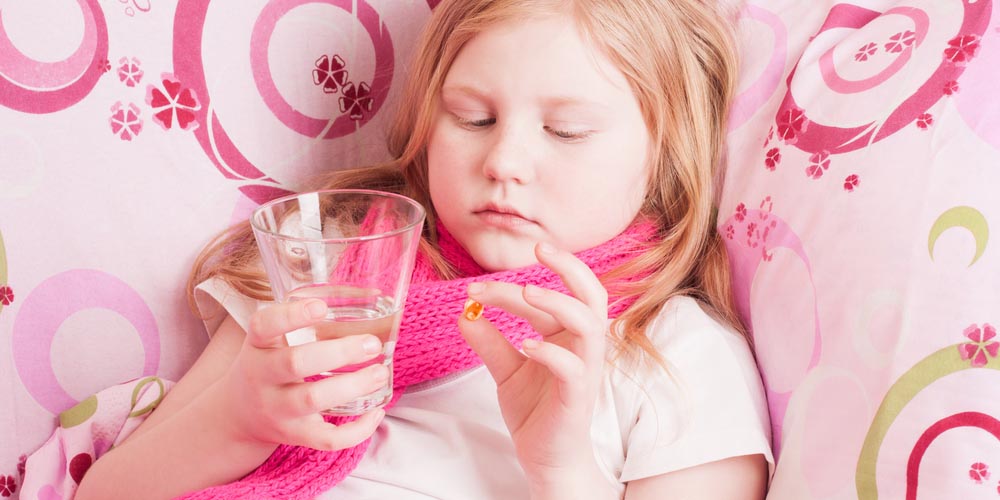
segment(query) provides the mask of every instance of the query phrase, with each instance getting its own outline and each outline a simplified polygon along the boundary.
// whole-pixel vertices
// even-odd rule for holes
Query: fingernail
[[[384,418],[385,416],[385,410],[381,408],[377,408],[374,412],[374,417],[376,420],[380,420]]]
[[[539,245],[539,251],[544,254],[553,254],[557,251],[552,245],[546,242],[541,242]]]
[[[522,344],[522,348],[528,350],[532,350],[538,347],[538,341],[533,339],[525,339]]]
[[[317,319],[325,317],[327,310],[326,304],[320,301],[311,301],[306,304],[306,309],[310,317],[310,318]]]
[[[363,341],[362,345],[363,349],[366,354],[372,354],[377,353],[381,351],[381,341],[377,337],[371,336],[367,336]]]
[[[526,285],[524,288],[524,295],[531,297],[537,297],[541,295],[541,290],[539,287],[532,285]]]
[[[469,284],[466,292],[470,295],[478,294],[484,291],[486,286],[480,282],[474,282]]]

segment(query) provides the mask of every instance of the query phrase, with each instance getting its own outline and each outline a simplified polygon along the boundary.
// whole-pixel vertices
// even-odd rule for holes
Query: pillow
[[[989,222],[1000,216],[994,186],[1000,186],[1000,110],[991,92],[1000,64],[993,2],[983,0],[753,1],[744,6],[740,23],[743,79],[731,122],[728,170],[722,194],[719,225],[731,254],[738,304],[752,332],[771,408],[777,464],[769,498],[992,497],[998,489],[1000,409],[991,389],[997,382],[997,257],[989,245]],[[103,387],[146,375],[179,378],[207,341],[181,290],[196,253],[220,228],[245,218],[258,201],[298,187],[314,172],[382,160],[385,125],[411,45],[436,2],[317,1],[245,2],[180,0],[167,6],[142,0],[6,3],[0,37],[0,131],[0,253],[0,357],[0,408],[0,496],[17,498],[24,456],[50,436],[58,413]]]
[[[989,223],[1000,218],[997,189],[1000,184],[1000,109],[994,88],[1000,74],[1000,34],[991,16],[996,6],[991,1],[869,1],[861,2],[756,0],[745,5],[740,21],[744,71],[738,100],[731,116],[730,145],[719,222],[734,268],[735,293],[741,313],[750,327],[769,400],[777,464],[768,498],[992,498],[1000,489],[1000,420],[1000,403],[993,388],[1000,382],[997,338],[1000,256],[989,243]]]
[[[0,498],[17,498],[25,455],[37,449],[54,430],[56,415],[102,388],[147,375],[177,380],[208,341],[201,322],[188,307],[183,289],[196,253],[214,234],[233,222],[244,220],[259,201],[299,187],[312,175],[328,169],[374,162],[385,158],[384,136],[387,114],[401,81],[403,65],[432,5],[422,2],[315,1],[247,2],[235,0],[159,2],[81,0],[77,2],[5,2],[0,13],[0,205],[0,377]]]

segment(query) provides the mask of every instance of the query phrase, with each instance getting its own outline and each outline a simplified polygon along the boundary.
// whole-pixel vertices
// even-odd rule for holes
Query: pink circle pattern
[[[798,102],[792,92],[792,83],[799,68],[797,63],[787,78],[789,89],[778,109],[775,122],[784,141],[808,153],[826,152],[837,154],[853,151],[884,139],[912,123],[943,97],[942,89],[959,77],[965,69],[965,63],[947,55],[946,47],[941,47],[941,62],[923,84],[880,123],[873,122],[856,127],[841,127],[816,122],[809,118],[808,109]],[[826,20],[817,35],[833,29],[861,29],[879,16],[900,15],[909,18],[914,26],[914,39],[907,38],[896,54],[896,60],[883,71],[871,78],[859,81],[849,81],[839,76],[833,64],[833,47],[821,56],[818,63],[821,75],[831,90],[843,94],[861,92],[881,83],[904,68],[924,39],[930,21],[925,11],[912,7],[897,7],[882,13],[849,4],[839,4],[831,9]],[[980,38],[989,22],[992,5],[989,1],[963,2],[964,18],[956,36]],[[789,128],[790,118],[801,117],[802,127]]]
[[[270,38],[279,19],[289,11],[303,4],[311,3],[315,0],[275,0],[266,5],[255,24],[251,38],[251,62],[255,83],[264,101],[278,119],[288,127],[308,137],[318,137],[327,126],[327,119],[309,117],[293,108],[281,95],[272,79],[267,54]],[[328,139],[344,136],[355,131],[358,126],[368,121],[382,103],[387,93],[393,75],[394,57],[388,31],[381,30],[377,12],[365,2],[358,2],[357,17],[367,31],[375,47],[375,77],[370,86],[374,102],[372,111],[359,121],[352,120],[347,114],[339,116],[324,137]],[[352,0],[326,0],[326,2],[351,12]]]
[[[956,81],[949,82],[943,90],[945,94],[953,96],[957,110],[971,130],[995,149],[1000,151],[1000,109],[996,102],[996,68],[1000,66],[1000,32],[993,31],[982,38],[979,52],[976,56],[978,62],[967,67],[961,85]],[[994,5],[1000,5],[1000,2],[994,1]]]
[[[920,46],[926,37],[930,23],[930,19],[926,12],[918,9],[898,7],[885,12],[880,16],[901,15],[910,19],[914,26],[914,31],[896,34],[891,37],[888,51],[899,54],[892,63],[876,74],[860,80],[849,80],[842,77],[838,74],[834,60],[834,54],[835,48],[830,48],[820,56],[819,65],[824,82],[831,89],[842,94],[859,93],[874,88],[883,83],[905,66],[910,60],[914,52],[913,48]],[[859,17],[866,18],[867,14]]]
[[[774,44],[772,52],[764,71],[757,79],[743,90],[734,100],[728,123],[729,130],[734,130],[742,125],[767,102],[778,88],[787,58],[787,28],[779,17],[770,11],[758,6],[747,4],[740,16],[766,24],[772,31],[774,39]]]
[[[101,62],[107,59],[109,46],[107,26],[98,0],[76,0],[82,11],[85,24],[81,44],[71,55],[62,61],[44,62],[31,59],[18,50],[11,41],[0,17],[0,105],[27,113],[42,114],[60,111],[78,102],[90,93],[103,73]]]
[[[52,344],[61,324],[76,312],[90,308],[100,308],[116,312],[130,322],[137,332],[145,353],[142,375],[154,375],[159,367],[160,345],[158,328],[152,312],[139,294],[126,283],[111,275],[97,270],[78,269],[64,272],[51,277],[39,284],[24,300],[14,322],[11,339],[15,367],[27,391],[40,405],[53,414],[58,414],[79,402],[68,394],[58,381],[52,365],[51,352]]]
[[[802,261],[808,271],[813,288],[813,296],[817,296],[812,276],[812,267],[802,241],[789,225],[770,211],[771,200],[769,196],[761,204],[761,209],[747,209],[742,203],[738,206],[734,215],[720,224],[729,256],[733,272],[734,296],[738,311],[753,333],[753,320],[751,312],[751,291],[754,278],[760,266],[772,259],[774,248],[785,248],[795,253]],[[793,391],[782,392],[771,389],[767,382],[767,373],[762,373],[770,412],[774,453],[776,459],[780,452],[784,418]],[[806,368],[806,372],[818,365],[822,349],[822,339],[819,318],[818,303],[814,303],[813,347]]]
[[[197,94],[201,100],[201,108],[196,111],[199,126],[193,133],[200,146],[219,171],[228,179],[256,181],[255,184],[241,185],[239,190],[254,201],[260,203],[289,193],[248,159],[230,137],[215,114],[211,112],[211,96],[207,85],[202,50],[205,22],[210,2],[206,0],[179,0],[176,10],[173,41],[174,73],[178,80]],[[257,86],[263,100],[280,121],[296,132],[312,137],[318,136],[327,124],[326,120],[310,117],[292,108],[279,93],[271,77],[267,60],[267,42],[278,19],[293,8],[306,3],[325,3],[352,12],[352,5],[357,4],[357,17],[371,37],[375,50],[375,78],[370,87],[374,104],[371,112],[361,121],[351,120],[349,116],[340,116],[322,138],[331,139],[353,133],[358,127],[376,114],[388,93],[394,67],[392,42],[376,11],[364,0],[274,0],[266,5],[255,24],[251,39],[251,65]]]

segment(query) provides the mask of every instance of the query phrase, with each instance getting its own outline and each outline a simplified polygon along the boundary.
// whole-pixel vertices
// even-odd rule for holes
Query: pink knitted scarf
[[[406,301],[399,338],[394,357],[394,397],[390,405],[394,404],[407,386],[476,367],[482,362],[461,337],[455,324],[467,297],[466,289],[469,283],[476,281],[498,281],[533,285],[567,292],[558,276],[540,265],[492,273],[485,272],[439,224],[439,246],[443,255],[462,277],[454,280],[440,280],[425,257],[418,256]],[[370,439],[354,447],[334,452],[323,452],[303,447],[281,446],[259,467],[241,480],[185,495],[184,499],[310,499],[336,485],[356,467],[370,444]],[[600,276],[643,252],[657,231],[651,223],[637,222],[608,242],[576,255]],[[500,329],[514,346],[519,348],[524,339],[538,337],[524,319],[494,308],[488,308],[484,315]],[[615,317],[625,310],[634,300],[612,300],[609,306],[609,317]]]

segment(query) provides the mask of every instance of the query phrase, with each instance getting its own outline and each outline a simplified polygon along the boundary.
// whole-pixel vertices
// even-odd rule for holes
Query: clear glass
[[[289,345],[367,333],[379,337],[383,344],[383,353],[368,363],[348,366],[316,375],[331,376],[356,370],[379,362],[391,369],[405,299],[425,216],[424,208],[415,201],[400,195],[370,190],[326,190],[299,194],[276,199],[257,208],[251,216],[251,225],[276,302],[288,302],[313,298],[324,299],[328,307],[326,319],[318,325],[289,332],[285,337]],[[324,411],[329,414],[356,415],[384,405],[392,397],[392,379],[391,375],[385,386],[368,395]]]

